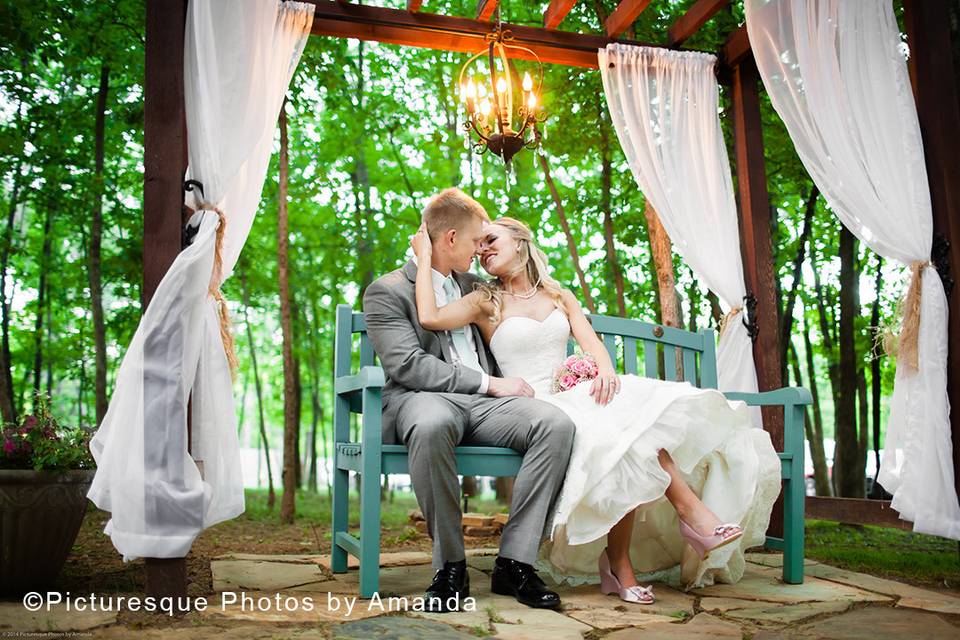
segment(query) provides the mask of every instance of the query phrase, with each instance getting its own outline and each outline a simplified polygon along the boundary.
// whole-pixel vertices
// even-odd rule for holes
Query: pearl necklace
[[[538,291],[541,280],[539,278],[537,282],[528,292],[520,293],[512,292],[504,290],[504,293],[512,296],[519,299],[529,299],[533,297]]]

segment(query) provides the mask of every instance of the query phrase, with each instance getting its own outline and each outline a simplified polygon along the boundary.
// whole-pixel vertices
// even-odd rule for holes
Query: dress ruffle
[[[606,533],[625,515],[636,508],[630,551],[632,562],[641,580],[653,579],[688,588],[721,582],[737,582],[745,568],[743,550],[763,543],[772,508],[780,490],[780,461],[765,430],[753,428],[748,407],[740,401],[728,401],[719,391],[697,388],[686,382],[668,382],[627,375],[621,377],[622,389],[612,402],[601,407],[589,395],[587,383],[560,394],[537,393],[537,398],[555,404],[572,418],[578,428],[565,482],[550,524],[551,539],[541,546],[538,569],[548,572],[557,583],[573,584],[598,583],[597,560],[606,543]],[[666,449],[692,489],[722,521],[740,523],[745,533],[739,541],[712,553],[705,563],[683,543],[675,510],[664,496],[671,479],[658,461],[658,450]]]

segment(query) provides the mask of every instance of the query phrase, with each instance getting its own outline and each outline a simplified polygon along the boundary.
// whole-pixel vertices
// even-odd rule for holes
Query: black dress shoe
[[[437,571],[431,584],[425,592],[425,611],[440,613],[459,611],[464,601],[469,595],[469,578],[465,559],[457,562],[446,562],[443,567]]]
[[[494,593],[513,596],[521,603],[534,608],[557,608],[561,603],[558,593],[548,590],[543,581],[536,573],[531,565],[499,556],[496,559],[492,575],[491,589]]]

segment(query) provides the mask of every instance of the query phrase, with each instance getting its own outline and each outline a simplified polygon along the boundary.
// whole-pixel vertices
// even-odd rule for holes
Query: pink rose
[[[575,375],[571,374],[567,374],[560,377],[560,385],[563,390],[568,390],[574,387],[579,382],[579,378]]]
[[[563,366],[567,368],[567,369],[571,369],[576,362],[581,358],[576,355],[572,355],[567,357],[565,361],[563,362]]]

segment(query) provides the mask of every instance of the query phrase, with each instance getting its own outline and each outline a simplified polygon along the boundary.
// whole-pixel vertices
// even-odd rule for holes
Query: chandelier
[[[540,94],[543,77],[542,63],[536,53],[525,47],[507,43],[514,38],[510,30],[503,30],[499,20],[494,32],[486,36],[488,47],[472,56],[461,68],[459,79],[459,90],[462,102],[466,105],[467,118],[464,126],[469,144],[480,154],[490,151],[509,164],[513,156],[523,148],[533,149],[539,145],[541,136],[536,126],[546,120],[546,115],[540,103]],[[515,66],[508,56],[508,51],[525,51],[536,63],[536,79],[526,71],[520,79]]]

